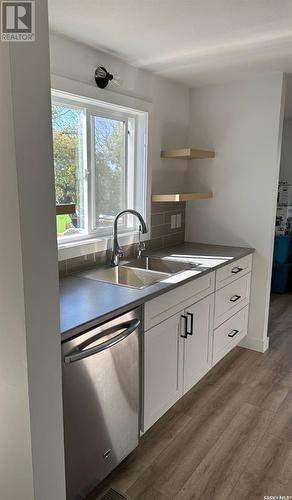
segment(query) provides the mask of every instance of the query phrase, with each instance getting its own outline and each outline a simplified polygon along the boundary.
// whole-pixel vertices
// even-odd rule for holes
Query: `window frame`
[[[88,140],[88,156],[87,163],[91,165],[91,173],[89,174],[88,183],[89,203],[88,208],[89,232],[88,234],[93,236],[97,235],[101,236],[109,234],[109,228],[94,228],[93,220],[94,206],[94,183],[95,179],[94,150],[94,141],[95,129],[93,122],[95,117],[101,117],[121,121],[124,123],[124,154],[125,170],[129,170],[126,168],[128,157],[127,153],[129,140],[128,139],[128,116],[121,114],[106,113],[102,114],[100,112],[97,114],[86,110],[87,118],[89,123],[88,130],[90,130],[90,140]],[[118,227],[125,232],[130,232],[134,229],[122,224]],[[122,194],[125,198],[124,202],[127,203],[127,193]],[[125,187],[125,191],[127,191],[126,184]]]
[[[64,236],[58,239],[58,249],[90,243],[94,241],[112,239],[112,227],[100,228],[93,229],[94,169],[94,116],[123,121],[125,125],[125,159],[126,173],[129,169],[129,148],[131,149],[134,177],[133,184],[132,203],[128,204],[128,200],[125,200],[127,208],[134,208],[142,214],[149,228],[149,208],[148,204],[149,192],[148,157],[148,112],[85,97],[52,89],[52,104],[58,104],[83,110],[85,114],[83,146],[84,201],[87,215],[85,218],[87,222],[85,230],[86,234]],[[130,226],[123,224],[119,224],[119,234],[124,235],[133,235],[138,232],[138,227],[135,219],[134,225]],[[129,194],[129,179],[126,179],[127,190]],[[129,134],[134,125],[134,133],[129,138]],[[148,235],[142,239],[147,239],[151,236]]]

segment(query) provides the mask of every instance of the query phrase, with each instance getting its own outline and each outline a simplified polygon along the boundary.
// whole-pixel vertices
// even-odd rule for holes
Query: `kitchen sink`
[[[182,271],[196,268],[197,267],[196,263],[180,262],[169,260],[167,258],[151,257],[142,257],[142,258],[131,261],[123,264],[123,268],[124,267],[147,270],[148,271],[155,271],[170,274],[175,274]]]
[[[139,269],[128,266],[120,265],[121,266],[109,267],[102,269],[93,269],[79,274],[80,277],[122,285],[134,288],[141,289],[160,281],[170,276],[170,272],[158,272],[154,270]]]

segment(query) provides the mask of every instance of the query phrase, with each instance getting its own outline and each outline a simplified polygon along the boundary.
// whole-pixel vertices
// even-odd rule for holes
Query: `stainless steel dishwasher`
[[[78,500],[83,498],[123,460],[138,444],[139,429],[140,355],[141,331],[141,311],[139,307],[132,311],[89,331],[62,343],[63,393],[64,429],[67,500]]]

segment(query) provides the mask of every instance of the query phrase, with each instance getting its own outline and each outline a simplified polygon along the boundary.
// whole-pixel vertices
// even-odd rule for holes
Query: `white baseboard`
[[[245,348],[257,351],[263,353],[268,349],[269,345],[269,336],[264,339],[258,339],[250,337],[247,334],[247,336],[243,338],[241,342],[238,345]]]

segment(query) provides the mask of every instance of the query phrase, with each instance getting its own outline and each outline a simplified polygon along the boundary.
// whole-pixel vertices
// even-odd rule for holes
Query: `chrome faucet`
[[[118,219],[123,215],[127,213],[134,215],[140,220],[139,233],[138,257],[141,257],[142,250],[144,249],[144,245],[141,241],[140,237],[141,231],[143,234],[147,233],[147,229],[146,224],[141,214],[135,210],[131,209],[126,209],[117,214],[114,220],[113,227],[113,248],[112,252],[111,265],[118,266],[120,258],[124,255],[122,250],[118,243],[117,233],[118,227]]]
[[[140,259],[142,257],[142,253],[145,249],[145,243],[141,241],[141,237],[142,229],[141,225],[139,225],[139,233],[138,237],[137,252],[137,259]]]

